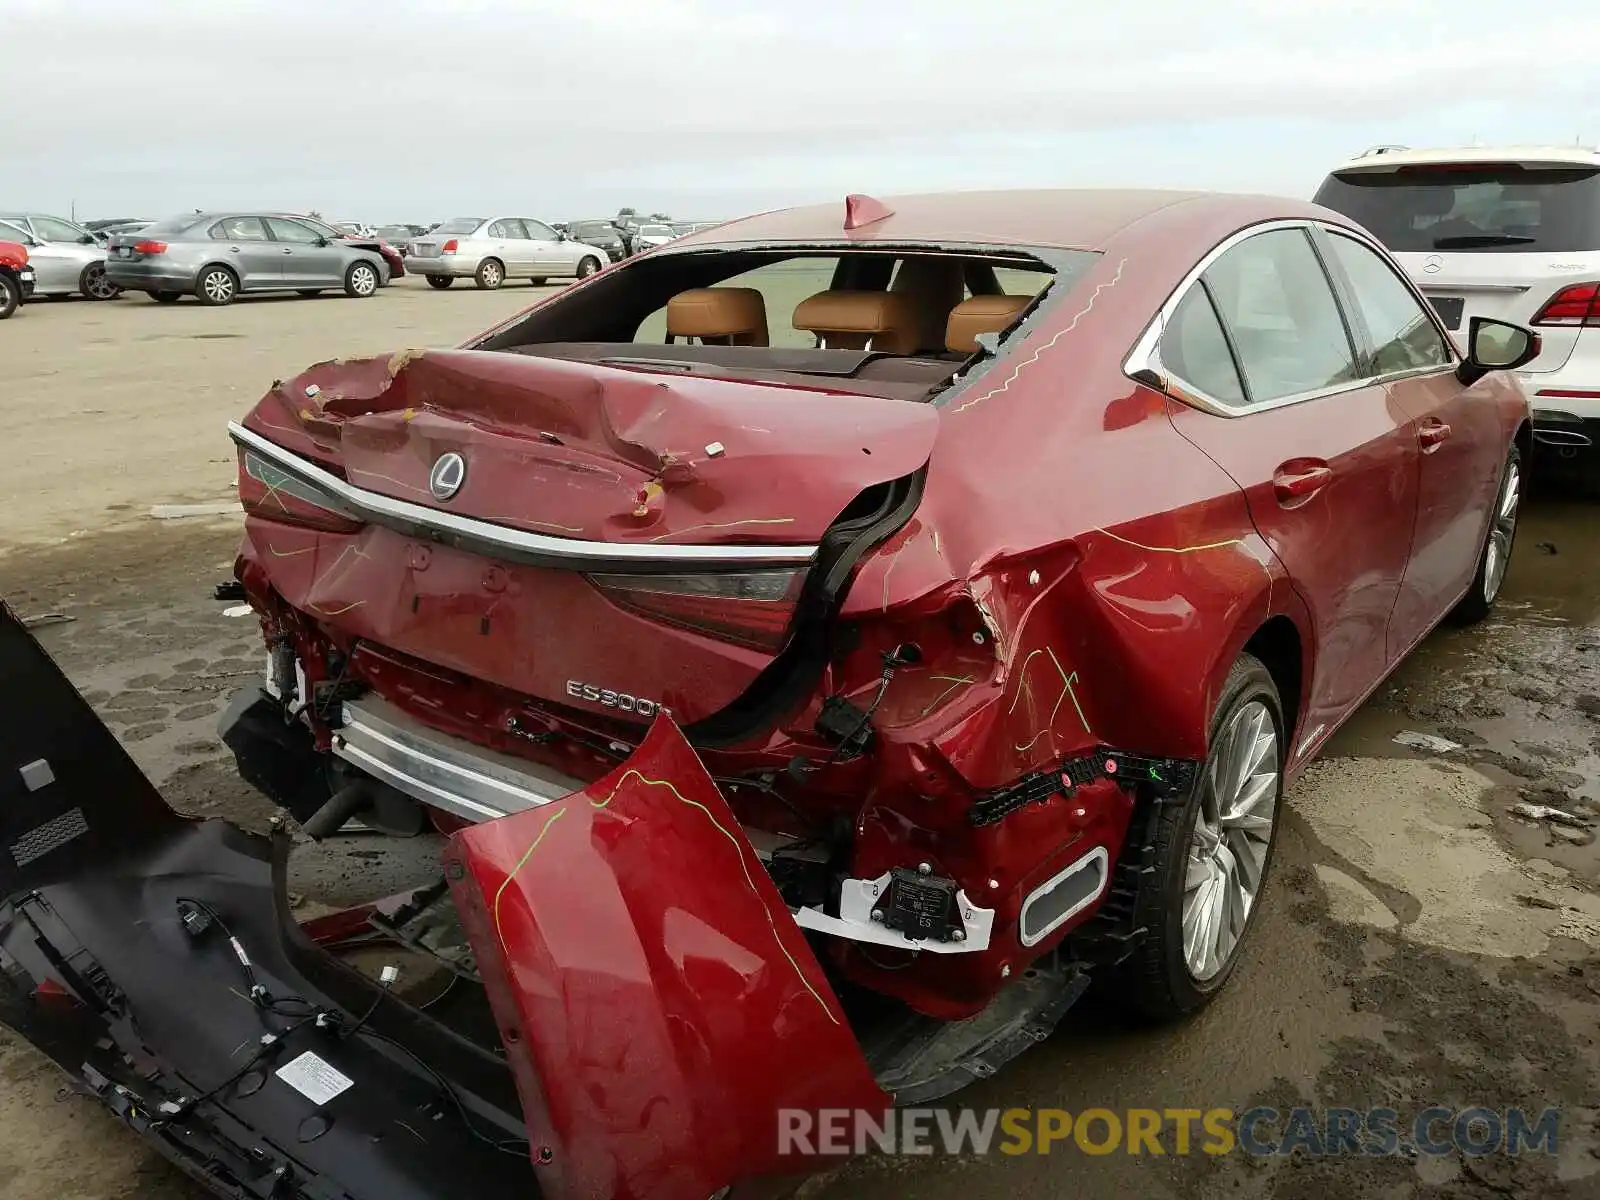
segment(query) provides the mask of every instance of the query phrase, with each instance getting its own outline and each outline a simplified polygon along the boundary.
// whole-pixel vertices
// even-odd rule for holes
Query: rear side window
[[[209,234],[213,239],[225,241],[266,241],[268,237],[264,224],[259,217],[227,217],[212,226]]]
[[[163,234],[174,235],[190,229],[200,223],[203,218],[197,214],[185,214],[159,220],[141,227],[138,232],[148,234]]]
[[[1303,229],[1282,229],[1255,235],[1223,254],[1203,276],[1237,352],[1250,403],[1262,403],[1345,384],[1359,377],[1352,344],[1331,286],[1307,234]]]
[[[1356,170],[1330,175],[1316,194],[1316,202],[1349,216],[1372,232],[1392,252],[1452,251],[1561,253],[1600,250],[1600,169],[1581,167],[1527,167],[1515,164],[1458,165],[1444,164],[1375,171]]]
[[[1334,257],[1351,284],[1359,312],[1373,340],[1374,356],[1371,373],[1380,376],[1409,370],[1450,365],[1453,361],[1444,339],[1414,295],[1386,261],[1368,247],[1344,235],[1330,234],[1328,240]]]
[[[1161,337],[1158,350],[1163,370],[1213,399],[1231,406],[1244,405],[1245,397],[1236,365],[1210,299],[1204,287],[1197,285],[1190,288],[1175,310]]]

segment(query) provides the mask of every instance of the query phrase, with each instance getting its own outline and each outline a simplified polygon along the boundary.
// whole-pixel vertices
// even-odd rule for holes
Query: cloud
[[[886,189],[995,185],[1127,181],[1306,190],[1324,168],[1370,141],[1466,141],[1473,133],[1557,142],[1600,131],[1600,90],[1590,51],[1600,43],[1600,10],[1567,0],[1530,7],[1511,20],[1487,0],[1436,0],[1408,5],[1351,0],[1338,8],[1245,0],[1084,5],[998,0],[983,5],[949,0],[747,0],[739,7],[693,0],[615,0],[587,6],[505,0],[165,3],[9,1],[4,23],[11,45],[60,47],[61,53],[14,56],[7,91],[37,99],[0,134],[0,172],[12,203],[60,207],[71,196],[97,210],[153,211],[218,204],[281,204],[396,219],[499,206],[555,215],[672,195],[714,214],[850,186]]]

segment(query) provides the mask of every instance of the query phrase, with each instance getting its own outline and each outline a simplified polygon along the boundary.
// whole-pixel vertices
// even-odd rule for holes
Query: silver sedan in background
[[[408,271],[426,276],[430,285],[446,289],[458,278],[472,278],[479,289],[497,289],[506,279],[527,278],[537,287],[552,277],[585,277],[601,269],[610,260],[606,250],[573,240],[543,222],[529,218],[499,217],[468,217],[446,220],[423,237],[411,241],[406,261]]]
[[[105,270],[111,281],[123,289],[143,291],[159,302],[171,303],[190,293],[204,305],[226,305],[242,293],[291,291],[307,297],[328,289],[342,288],[348,296],[365,298],[376,293],[386,270],[382,257],[375,251],[329,237],[294,217],[268,213],[188,213],[153,223],[136,232],[111,236]]]
[[[37,213],[0,214],[0,239],[20,242],[26,246],[37,277],[34,296],[64,296],[79,294],[93,300],[108,300],[117,297],[119,289],[107,280],[104,268],[105,250],[102,240],[89,230],[65,219]]]

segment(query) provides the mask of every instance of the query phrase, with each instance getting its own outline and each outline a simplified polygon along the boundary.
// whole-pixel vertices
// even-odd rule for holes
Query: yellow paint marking
[[[998,385],[967,400],[952,410],[952,415],[962,412],[993,396],[1005,391],[1019,376],[1024,368],[1038,361],[1041,356],[1056,345],[1059,340],[1074,330],[1082,319],[1090,313],[1101,293],[1114,287],[1120,280],[1128,258],[1124,258],[1119,261],[1113,278],[1107,282],[1097,285],[1084,308],[1074,315],[1070,323],[1054,335],[1044,344],[1016,365],[1005,379]]]
[[[1024,663],[1023,673],[1034,656],[1042,652],[1047,654],[1061,677],[1063,686],[1048,720],[1028,742],[1014,746],[1018,752],[1025,752],[1047,733],[1053,733],[1056,720],[1063,702],[1070,696],[1087,735],[1092,732],[1076,696],[1074,686],[1079,674],[1075,671],[1068,675],[1050,647],[1040,650],[1031,651]],[[1015,709],[1015,698],[1011,709]]]
[[[1246,543],[1242,538],[1182,547],[1155,546],[1147,545],[1097,527],[1094,532],[1102,534],[1114,540],[1135,548],[1154,553],[1187,554],[1236,546],[1245,547]]]
[[[945,676],[929,676],[933,681],[947,682],[951,685],[933,699],[920,713],[918,718],[925,717],[953,693],[960,686],[973,683],[976,677],[971,676],[955,677]]]

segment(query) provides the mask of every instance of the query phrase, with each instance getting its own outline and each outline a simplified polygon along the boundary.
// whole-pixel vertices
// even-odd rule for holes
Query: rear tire
[[[368,298],[375,294],[379,286],[379,272],[371,263],[364,261],[357,261],[347,268],[344,280],[344,289],[347,295],[354,298]]]
[[[19,283],[8,273],[0,271],[0,321],[12,316],[21,303],[21,291]]]
[[[231,303],[238,294],[239,282],[237,277],[229,268],[221,266],[212,266],[204,269],[197,280],[195,293],[201,304],[208,306],[225,306]]]
[[[115,299],[121,294],[121,288],[110,282],[106,275],[104,263],[93,263],[85,268],[80,278],[80,290],[85,297],[94,301],[103,301]]]
[[[1222,689],[1212,724],[1207,758],[1186,801],[1162,806],[1156,820],[1154,871],[1138,898],[1132,925],[1149,930],[1144,940],[1106,981],[1118,999],[1153,1020],[1170,1020],[1192,1014],[1216,996],[1230,978],[1261,905],[1280,821],[1286,738],[1282,706],[1273,678],[1258,659],[1244,654],[1233,666]],[[1244,900],[1252,874],[1255,887]],[[1221,930],[1220,936],[1207,936],[1207,929]],[[1209,927],[1204,919],[1208,914],[1217,918]]]
[[[546,285],[547,281],[547,277],[532,277],[530,280],[530,285],[536,287],[542,287]]]
[[[321,289],[298,289],[297,295],[308,298],[319,296],[321,293]]]
[[[497,259],[489,258],[481,262],[475,273],[475,283],[478,288],[484,290],[491,290],[498,289],[504,281],[504,266]]]
[[[1482,621],[1491,612],[1503,586],[1515,538],[1523,481],[1520,451],[1513,445],[1506,459],[1492,517],[1470,589],[1449,614],[1449,620],[1456,625],[1469,625]]]
[[[170,304],[175,303],[181,299],[182,293],[168,290],[154,290],[146,293],[156,302],[164,304]]]
[[[446,289],[452,286],[454,282],[454,277],[450,276],[432,275],[427,275],[426,278],[429,285],[434,288],[441,289]]]

